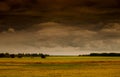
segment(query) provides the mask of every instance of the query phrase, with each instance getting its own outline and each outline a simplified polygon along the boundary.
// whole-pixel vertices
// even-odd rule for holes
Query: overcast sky
[[[118,0],[0,0],[0,52],[21,53],[25,52],[26,53],[38,53],[59,54],[65,54],[63,55],[70,54],[81,54],[95,52],[120,52],[120,1]]]

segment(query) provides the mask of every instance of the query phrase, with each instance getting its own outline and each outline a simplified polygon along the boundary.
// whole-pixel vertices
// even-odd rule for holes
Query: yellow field
[[[120,77],[120,57],[47,57],[46,59],[36,58],[12,58],[14,59],[8,58],[0,58],[0,77]]]

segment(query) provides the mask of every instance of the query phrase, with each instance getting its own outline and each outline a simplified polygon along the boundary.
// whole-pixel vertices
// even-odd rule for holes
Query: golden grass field
[[[42,59],[37,57],[37,58],[5,58],[0,58],[0,77],[120,77],[120,57],[47,57],[46,59]]]

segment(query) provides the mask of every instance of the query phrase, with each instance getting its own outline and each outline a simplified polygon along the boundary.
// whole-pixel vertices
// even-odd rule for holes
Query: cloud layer
[[[14,50],[15,51],[29,52],[33,52],[38,51],[38,52],[43,51],[46,53],[56,53],[54,52],[58,53],[62,52],[68,54],[66,53],[71,53],[72,55],[72,52],[78,54],[76,53],[80,52],[78,53],[87,53],[95,51],[98,52],[119,52],[120,48],[120,23],[114,23],[104,24],[104,26],[100,29],[96,31],[96,30],[91,29],[82,27],[83,26],[77,26],[69,25],[53,22],[46,22],[44,23],[36,24],[31,28],[28,30],[22,31],[18,31],[16,32],[13,28],[9,28],[8,31],[5,32],[5,31],[0,34],[1,49],[5,49],[6,51]],[[92,25],[99,25],[99,23],[97,24],[89,24]],[[8,49],[9,50],[6,50],[5,47]],[[70,50],[71,52],[69,52]]]

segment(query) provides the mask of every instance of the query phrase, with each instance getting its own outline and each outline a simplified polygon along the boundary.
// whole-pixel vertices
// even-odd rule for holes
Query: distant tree
[[[32,58],[36,57],[47,58],[45,57],[49,56],[49,54],[45,54],[41,53],[37,54],[38,53],[29,53],[23,54],[25,53],[14,54],[4,53],[0,53],[0,58],[12,58],[19,57],[17,58],[27,57],[31,57]]]
[[[46,58],[46,55],[42,54],[41,53],[41,58]]]
[[[39,55],[37,53],[33,53],[32,55],[31,53],[31,57],[37,57]]]
[[[120,53],[92,53],[88,56],[120,56]]]
[[[10,54],[11,59],[12,58],[15,58],[15,54]]]
[[[4,53],[0,53],[0,58],[4,58],[5,56],[5,54]]]
[[[5,53],[5,57],[8,58],[10,57],[10,54],[9,53]]]
[[[90,53],[90,56],[98,56],[100,54],[96,53]]]
[[[30,53],[26,53],[25,55],[24,53],[24,57],[31,57],[31,54]]]
[[[22,58],[24,55],[25,54],[20,54],[20,52],[17,56],[18,58]]]

